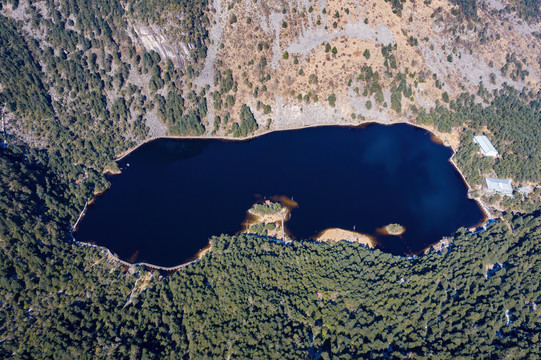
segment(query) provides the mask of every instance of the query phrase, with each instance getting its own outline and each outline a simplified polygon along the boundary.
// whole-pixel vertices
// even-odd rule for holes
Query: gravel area
[[[165,136],[168,130],[165,124],[158,119],[155,107],[153,110],[145,114],[146,123],[149,128],[148,137],[152,138],[157,137]]]
[[[271,31],[275,33],[275,38],[272,44],[272,52],[273,56],[270,63],[271,68],[275,69],[278,65],[283,53],[282,54],[280,43],[280,34],[281,26],[284,16],[282,13],[274,13],[269,16],[270,27]]]
[[[386,45],[395,42],[392,33],[386,26],[379,24],[374,28],[362,22],[350,23],[346,24],[342,30],[330,32],[321,27],[307,30],[288,46],[286,49],[290,54],[298,54],[304,57],[324,42],[330,42],[334,39],[344,36],[351,38],[356,38],[362,40],[371,40],[378,44]],[[272,67],[276,67],[280,58],[282,53],[280,50],[279,39],[273,43],[273,58],[271,63]]]
[[[291,102],[287,101],[283,97],[276,95],[274,99],[271,130],[283,130],[328,125],[357,125],[362,122],[370,121],[385,124],[393,123],[393,119],[389,109],[376,109],[374,98],[366,98],[357,96],[349,93],[347,98],[338,98],[335,107],[330,106],[325,99],[318,102],[305,103]],[[251,109],[255,116],[261,129],[265,128],[269,116],[255,109],[255,104],[250,104]],[[365,102],[370,99],[374,105],[371,110],[366,110]],[[351,114],[356,113],[356,118],[352,119]],[[359,116],[363,116],[364,120],[360,120]]]
[[[215,11],[214,21],[215,22],[209,32],[210,45],[208,47],[207,54],[204,66],[199,76],[194,83],[199,87],[203,87],[207,85],[213,86],[214,82],[214,65],[219,49],[219,47],[224,30],[226,18],[228,13],[225,8],[222,8],[222,0],[213,0],[212,6],[214,7]]]

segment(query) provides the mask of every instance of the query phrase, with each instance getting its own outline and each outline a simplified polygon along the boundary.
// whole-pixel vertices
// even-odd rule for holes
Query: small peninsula
[[[255,203],[248,211],[249,215],[244,225],[244,232],[251,233],[255,233],[260,235],[276,237],[283,240],[288,240],[288,239],[285,233],[284,224],[287,220],[289,215],[289,209],[278,202],[274,202],[267,200],[263,203]]]

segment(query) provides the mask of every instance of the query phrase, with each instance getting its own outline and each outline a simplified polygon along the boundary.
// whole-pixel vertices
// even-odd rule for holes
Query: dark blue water
[[[222,233],[233,234],[239,231],[247,211],[259,196],[268,197],[284,194],[299,203],[286,227],[298,239],[306,239],[327,228],[336,227],[375,235],[375,229],[394,222],[403,225],[408,229],[401,237],[378,236],[379,247],[395,254],[415,254],[463,226],[472,226],[483,220],[483,213],[474,201],[467,199],[467,190],[458,173],[448,160],[452,154],[450,149],[433,142],[426,131],[402,124],[390,126],[372,125],[361,128],[326,127],[273,133],[250,141],[240,142],[213,140],[157,140],[143,146],[118,163],[124,173],[110,178],[112,186],[90,206],[76,233],[77,240],[106,246],[125,260],[150,263],[165,266],[177,265],[192,259],[198,250],[206,246],[210,237]]]

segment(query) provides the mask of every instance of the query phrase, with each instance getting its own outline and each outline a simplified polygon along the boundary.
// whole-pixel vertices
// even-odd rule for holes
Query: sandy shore
[[[372,237],[370,236],[352,231],[345,230],[338,228],[331,228],[326,230],[325,230],[318,235],[314,240],[321,242],[335,241],[339,241],[344,240],[352,242],[357,242],[365,245],[371,248],[375,248],[375,243]]]

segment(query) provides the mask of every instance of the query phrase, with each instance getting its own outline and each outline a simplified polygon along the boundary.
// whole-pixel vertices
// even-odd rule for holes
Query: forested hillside
[[[146,138],[151,130],[154,136],[167,133],[196,135],[205,131],[200,120],[206,116],[206,104],[203,89],[201,94],[187,89],[183,80],[185,69],[174,66],[170,59],[162,58],[154,51],[149,51],[133,42],[126,19],[149,14],[150,10],[133,9],[129,13],[119,1],[92,3],[77,0],[59,1],[48,0],[4,3],[0,15],[0,40],[2,44],[2,56],[0,62],[0,102],[7,104],[9,132],[16,138],[33,146],[42,147],[58,153],[72,162],[98,168],[113,166],[110,162],[116,155]],[[195,61],[205,53],[204,46],[205,37],[197,32],[186,37],[186,41],[195,41],[193,56]],[[193,8],[199,10],[186,16],[186,20],[194,21],[202,17],[203,4]],[[194,29],[203,29],[200,22]]]
[[[157,277],[149,278],[147,272],[137,269],[135,274],[108,262],[103,252],[69,242],[69,222],[76,216],[66,204],[66,197],[83,195],[49,170],[46,156],[1,150],[0,174],[3,185],[0,218],[1,281],[0,286],[0,353],[2,357],[27,358],[116,358],[120,359],[207,358],[353,359],[362,358],[472,358],[537,359],[540,352],[541,313],[537,306],[541,301],[541,261],[540,257],[541,227],[539,214],[507,216],[476,236],[459,228],[449,248],[417,258],[409,259],[369,250],[356,243],[327,243],[295,242],[289,245],[251,236],[212,238],[212,251],[197,262],[156,283]],[[131,290],[142,290],[142,284],[149,287],[137,296],[130,297]]]

